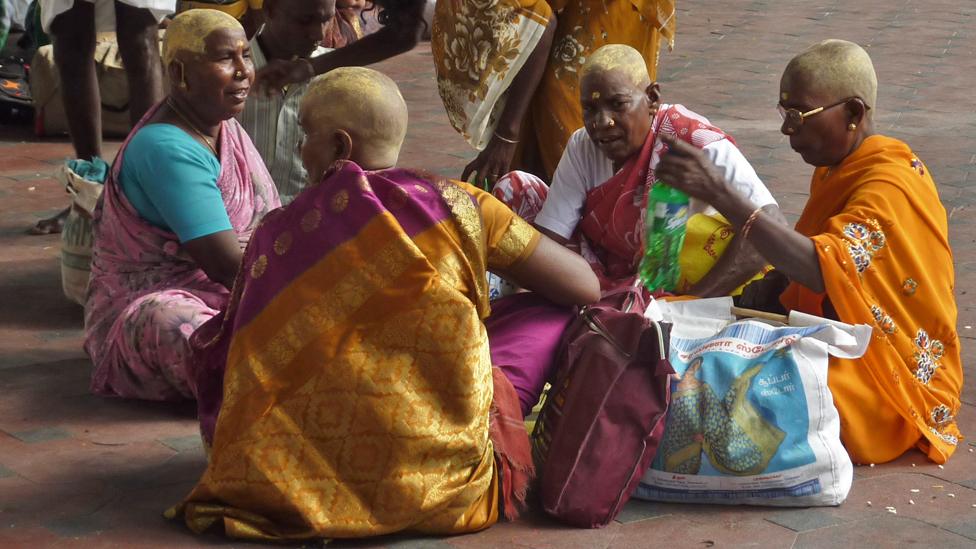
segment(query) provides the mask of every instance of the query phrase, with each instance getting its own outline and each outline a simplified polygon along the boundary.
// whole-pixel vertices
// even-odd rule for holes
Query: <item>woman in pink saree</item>
[[[94,364],[90,390],[99,395],[156,400],[178,400],[196,396],[187,365],[190,356],[187,338],[202,324],[225,306],[243,251],[251,232],[266,212],[281,204],[267,171],[249,138],[233,116],[241,110],[254,74],[248,44],[239,22],[217,10],[190,10],[175,18],[164,40],[163,58],[173,87],[165,100],[151,109],[129,135],[118,154],[95,214],[92,273],[85,312],[86,349]]]

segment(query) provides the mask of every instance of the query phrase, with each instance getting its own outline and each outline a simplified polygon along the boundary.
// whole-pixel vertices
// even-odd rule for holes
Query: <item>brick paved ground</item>
[[[71,148],[63,142],[35,142],[23,129],[0,128],[0,310],[0,547],[227,545],[215,536],[194,539],[181,525],[164,521],[160,512],[187,492],[204,467],[192,408],[100,399],[87,394],[89,363],[80,349],[81,310],[60,297],[56,237],[29,237],[22,233],[37,218],[62,208],[65,196],[49,177]],[[965,357],[973,357],[974,306],[970,297],[976,269],[976,230],[973,226],[976,121],[969,88],[976,82],[976,32],[972,28],[976,4],[943,0],[785,0],[716,2],[680,0],[678,49],[661,57],[661,83],[667,100],[685,103],[732,133],[789,214],[796,216],[805,202],[809,171],[777,132],[778,118],[774,110],[779,74],[789,57],[808,44],[828,36],[852,39],[869,47],[881,81],[877,120],[882,131],[907,140],[933,171],[948,211],[957,272],[957,292]],[[675,547],[900,545],[972,546],[976,539],[976,456],[968,443],[942,470],[914,452],[889,465],[858,468],[851,498],[839,508],[790,510],[710,507],[632,503],[616,523],[601,531],[568,529],[537,515],[472,536],[443,539],[391,538],[380,542],[395,547],[623,547],[665,544]],[[412,113],[404,163],[456,175],[471,154],[448,126],[433,85],[429,48],[425,46],[382,67],[400,82]],[[976,425],[976,394],[970,384],[964,392],[963,431],[972,434]],[[884,512],[887,505],[897,506],[897,516]]]

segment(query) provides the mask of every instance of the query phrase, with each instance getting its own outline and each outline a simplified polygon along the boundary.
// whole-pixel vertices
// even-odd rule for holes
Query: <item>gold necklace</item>
[[[219,154],[213,141],[201,131],[185,116],[172,99],[172,97],[167,97],[167,104],[190,129],[202,139],[215,156],[219,158]]]

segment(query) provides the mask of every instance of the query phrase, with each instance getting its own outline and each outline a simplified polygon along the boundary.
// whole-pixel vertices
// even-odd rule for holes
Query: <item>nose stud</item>
[[[235,73],[235,78],[242,78],[243,76],[243,72],[239,70],[238,69]]]
[[[615,125],[615,121],[611,118],[610,120],[609,118],[608,126],[610,127],[614,127]]]

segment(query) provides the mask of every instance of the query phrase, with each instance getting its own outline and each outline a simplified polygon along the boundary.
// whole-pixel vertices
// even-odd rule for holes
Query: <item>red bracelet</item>
[[[755,223],[758,219],[759,214],[761,213],[763,208],[759,207],[752,212],[743,225],[741,231],[741,235],[743,239],[747,239],[750,231]]]

